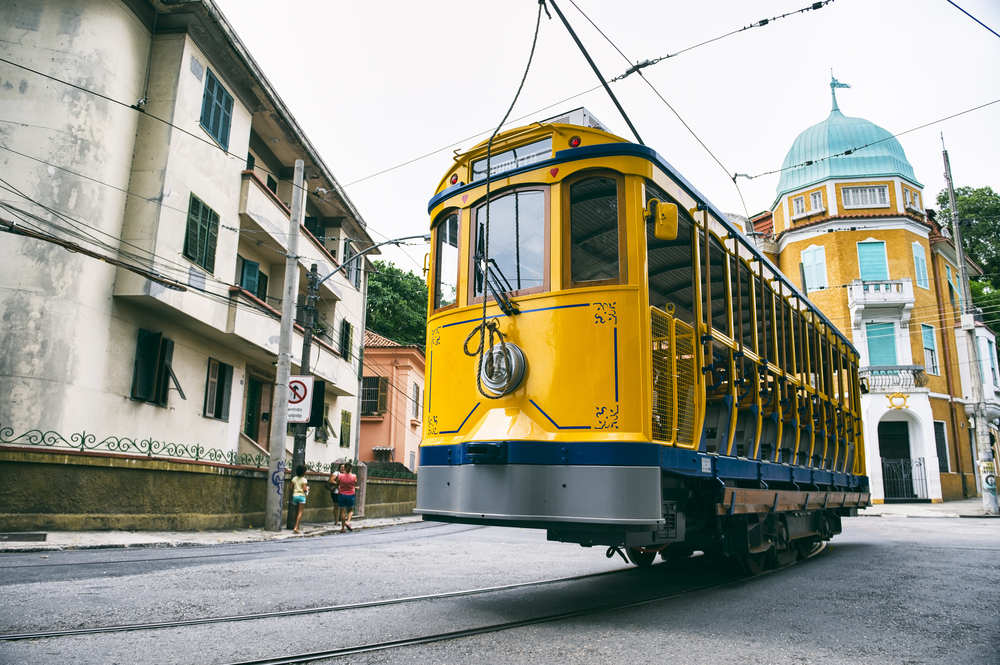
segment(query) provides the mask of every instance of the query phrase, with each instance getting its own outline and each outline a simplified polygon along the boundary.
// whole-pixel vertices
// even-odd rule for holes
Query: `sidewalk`
[[[220,531],[175,532],[89,531],[65,532],[47,532],[45,541],[29,542],[3,539],[18,535],[0,533],[0,554],[7,552],[32,552],[80,549],[121,548],[162,548],[257,542],[321,536],[339,534],[341,527],[330,523],[303,523],[300,527],[303,533],[297,536],[288,528],[276,533],[257,528]],[[351,522],[355,531],[413,523],[421,521],[419,514],[396,517],[370,519],[357,517]],[[349,532],[343,535],[349,537]]]
[[[970,499],[940,503],[901,503],[879,504],[858,511],[858,517],[876,517],[899,518],[911,517],[932,518],[998,518],[994,515],[987,515],[983,506],[982,498],[978,497]]]

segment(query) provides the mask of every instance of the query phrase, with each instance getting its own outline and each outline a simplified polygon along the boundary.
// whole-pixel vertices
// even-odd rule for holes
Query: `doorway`
[[[925,463],[923,458],[912,459],[910,449],[909,423],[905,421],[883,421],[878,424],[878,434],[879,448],[882,465],[884,500],[890,502],[924,501],[928,499]]]
[[[248,377],[244,413],[243,431],[246,436],[254,441],[263,449],[269,450],[270,436],[270,414],[273,390],[273,384],[253,377]]]

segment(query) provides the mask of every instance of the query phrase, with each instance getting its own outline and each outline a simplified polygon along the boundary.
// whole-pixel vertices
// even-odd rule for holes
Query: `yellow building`
[[[828,118],[799,134],[785,158],[775,200],[769,211],[752,220],[759,244],[785,274],[801,281],[810,298],[853,342],[861,356],[861,377],[868,390],[862,399],[867,463],[874,501],[954,500],[978,494],[973,412],[966,333],[959,327],[961,292],[954,244],[925,208],[925,194],[901,146],[891,133],[864,119],[844,116],[838,108],[835,89],[846,85],[831,81],[832,109]],[[977,331],[990,418],[1000,416],[1000,398],[994,333],[979,322]],[[970,272],[980,270],[970,262]]]

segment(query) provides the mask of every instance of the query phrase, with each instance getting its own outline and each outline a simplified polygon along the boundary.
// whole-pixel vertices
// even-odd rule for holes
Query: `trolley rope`
[[[506,385],[499,394],[494,395],[484,389],[482,383],[484,356],[489,353],[486,369],[492,373],[494,358],[493,350],[495,336],[499,334],[503,362],[509,364],[504,337],[495,319],[489,322],[487,317],[488,291],[492,288],[489,281],[491,271],[489,254],[490,250],[490,219],[492,171],[491,167],[492,143],[509,117],[522,91],[532,63],[540,30],[540,22],[545,0],[539,0],[534,36],[527,64],[518,89],[505,115],[488,140],[486,159],[486,195],[485,199],[486,217],[484,231],[484,240],[482,254],[475,257],[482,276],[483,304],[481,321],[467,337],[463,346],[465,353],[471,356],[478,355],[476,374],[477,389],[482,396],[488,399],[501,399],[505,394],[512,380],[513,374],[508,366]],[[478,332],[479,342],[476,352],[470,353],[468,349],[469,340]],[[484,348],[487,328],[490,332],[490,346],[488,351]],[[499,306],[501,302],[501,293],[494,294]]]

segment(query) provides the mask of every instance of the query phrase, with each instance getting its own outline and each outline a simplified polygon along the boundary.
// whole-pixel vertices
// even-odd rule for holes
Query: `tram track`
[[[356,603],[216,617],[204,617],[192,619],[67,629],[0,634],[0,641],[13,641],[71,636],[79,636],[109,633],[160,629],[209,624],[226,623],[305,615],[379,607],[409,603],[476,595],[543,586],[621,574],[634,570],[633,567],[610,571],[489,587]]]
[[[306,653],[288,656],[234,662],[227,665],[295,665],[329,659],[447,641],[519,628],[638,607],[702,591],[728,586],[747,581],[746,576],[720,582],[702,585],[638,600],[632,600],[538,617],[443,633]],[[796,561],[752,576],[758,578],[783,570],[800,562]],[[821,541],[803,561],[813,558],[826,549],[826,543]]]

